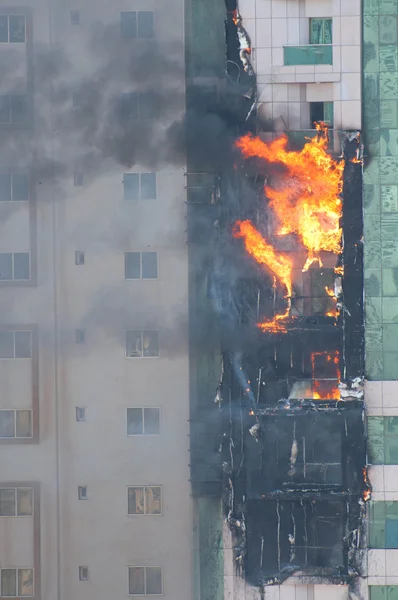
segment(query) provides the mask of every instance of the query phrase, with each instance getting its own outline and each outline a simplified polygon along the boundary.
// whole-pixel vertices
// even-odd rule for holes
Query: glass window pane
[[[159,335],[158,331],[149,330],[151,331],[143,331],[143,355],[146,357],[152,357],[159,356]]]
[[[388,501],[384,503],[385,507],[386,520],[387,519],[393,519],[398,520],[398,501]]]
[[[1,15],[0,18],[0,43],[7,43],[8,41],[8,16],[6,15]]]
[[[21,438],[28,438],[32,437],[32,431],[31,410],[16,410],[16,437]]]
[[[384,440],[385,448],[385,464],[392,465],[398,464],[398,436],[394,435],[386,435]]]
[[[387,518],[386,522],[386,526],[385,541],[386,539],[385,547],[389,549],[398,549],[398,519],[391,520]]]
[[[11,201],[11,176],[8,174],[0,174],[0,201]]]
[[[396,585],[394,586],[386,586],[387,588],[387,592],[386,594],[387,600],[398,600],[398,586]]]
[[[152,200],[156,199],[156,173],[141,173],[141,198],[145,200]]]
[[[142,252],[142,279],[155,279],[158,277],[157,254],[157,252]]]
[[[12,280],[12,254],[10,253],[0,253],[0,280]]]
[[[17,488],[17,516],[29,516],[33,515],[33,489],[29,488]]]
[[[139,177],[138,173],[125,173],[123,178],[124,194],[124,200],[138,200],[140,196],[139,193]]]
[[[144,434],[159,434],[160,428],[160,410],[157,408],[144,408]]]
[[[25,201],[29,200],[29,179],[27,174],[17,173],[16,175],[15,172],[12,176],[12,201]]]
[[[15,516],[15,489],[11,488],[12,489],[7,489],[3,488],[5,489],[0,489],[0,516]]]
[[[145,567],[129,567],[129,595],[145,595]]]
[[[141,275],[141,256],[140,252],[125,252],[125,279],[140,279]]]
[[[16,43],[20,43],[25,42],[25,16],[21,15],[10,15],[9,20],[10,42]]]
[[[15,414],[14,410],[0,410],[0,438],[11,438],[15,437]]]
[[[140,514],[144,514],[144,487],[128,487],[128,515]]]
[[[11,121],[11,105],[10,96],[0,96],[0,123],[10,123]]]
[[[324,122],[326,122],[329,126],[329,127],[333,128],[333,102],[324,102]]]
[[[146,595],[158,595],[162,594],[162,575],[160,567],[146,567]]]
[[[138,97],[137,93],[133,92],[128,92],[122,94],[118,101],[117,106],[117,116],[121,123],[123,123],[136,120],[138,117]]]
[[[0,358],[14,358],[14,331],[0,331]]]
[[[142,408],[127,408],[127,435],[139,435],[143,433],[143,429]]]
[[[31,358],[31,331],[15,331],[15,358]]]
[[[138,38],[153,38],[153,12],[149,11],[139,11],[138,14]]]
[[[29,253],[14,253],[14,280],[30,280],[30,257]]]
[[[137,31],[137,13],[134,11],[122,11],[121,14],[121,33],[122,37],[127,38],[136,38],[137,34],[136,29]]]
[[[384,464],[385,459],[384,452],[384,417],[369,417],[367,422],[368,432],[368,459],[371,464]]]
[[[18,94],[20,95],[15,95],[11,96],[11,123],[24,123],[27,121],[28,111],[28,104],[26,95]]]
[[[126,331],[126,357],[141,357],[143,353],[142,350],[142,331]]]
[[[17,596],[16,577],[16,569],[1,569],[1,596]]]
[[[161,487],[145,487],[145,500],[146,514],[151,514],[156,515],[161,514]]]
[[[332,44],[332,19],[318,18],[310,18],[310,44]]]
[[[33,569],[18,569],[18,588],[20,596],[34,596],[33,585]]]
[[[370,600],[388,600],[387,597],[387,590],[386,586],[369,586],[370,594]]]

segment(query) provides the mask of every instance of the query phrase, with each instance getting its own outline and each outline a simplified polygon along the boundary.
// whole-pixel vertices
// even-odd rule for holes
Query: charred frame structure
[[[342,289],[342,309],[337,319],[325,315],[328,298],[313,291],[336,283],[328,270],[315,269],[304,275],[303,291],[292,300],[292,314],[285,333],[260,332],[255,326],[259,313],[270,315],[283,300],[272,281],[239,254],[237,241],[230,241],[235,220],[251,218],[256,222],[264,179],[264,173],[223,164],[217,173],[200,173],[208,182],[205,201],[192,202],[188,209],[188,233],[191,244],[209,246],[199,253],[202,270],[202,289],[216,316],[215,326],[221,349],[221,372],[216,390],[215,404],[209,406],[208,397],[192,406],[191,433],[191,472],[194,495],[217,496],[222,494],[226,518],[232,530],[235,543],[235,560],[241,574],[254,585],[261,586],[280,583],[293,574],[309,581],[355,584],[355,578],[360,575],[365,539],[363,522],[369,489],[365,468],[366,460],[363,395],[364,358],[362,208],[362,165],[358,160],[359,132],[341,132],[341,144],[345,161],[342,217],[343,243],[339,266],[344,274],[337,283]],[[234,130],[236,136],[248,131],[257,132],[258,123],[255,118],[255,76],[241,67],[239,26],[236,22],[236,1],[227,0],[227,32],[228,85],[234,98],[242,96]],[[326,392],[327,400],[315,399],[314,390]],[[199,239],[194,232],[199,221],[201,234]],[[197,303],[191,312],[200,317]],[[234,80],[236,64],[241,71]],[[338,390],[338,394],[327,394],[332,389]],[[198,280],[193,286],[198,294]]]

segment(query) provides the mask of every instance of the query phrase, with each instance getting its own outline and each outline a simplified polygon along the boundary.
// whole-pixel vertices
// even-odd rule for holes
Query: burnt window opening
[[[333,102],[310,102],[310,116],[311,128],[314,129],[315,127],[315,123],[320,121],[324,122],[328,124],[330,128],[333,128]]]
[[[130,330],[126,332],[126,358],[153,357],[159,357],[159,332],[156,330]]]
[[[121,34],[123,38],[132,39],[137,39],[154,38],[154,15],[152,11],[121,11]]]
[[[188,203],[193,204],[209,204],[214,205],[219,202],[220,186],[219,176],[211,173],[188,173],[186,177],[187,199]]]
[[[248,576],[260,580],[264,577],[270,577],[284,570],[300,565],[307,568],[323,568],[343,567],[345,562],[343,542],[346,513],[346,503],[344,499],[332,500],[318,500],[302,498],[294,499],[249,501],[247,513],[247,536],[248,540],[246,570]]]

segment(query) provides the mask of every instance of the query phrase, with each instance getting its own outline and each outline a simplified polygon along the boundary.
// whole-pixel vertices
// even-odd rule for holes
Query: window
[[[368,427],[368,459],[370,464],[385,464],[389,465],[398,464],[398,417],[368,417],[367,425]]]
[[[381,501],[373,501],[369,503],[369,548],[382,549],[398,549],[398,501],[385,502]]]
[[[15,281],[30,280],[30,253],[0,253],[0,281]]]
[[[0,332],[0,358],[31,358],[31,331],[25,331],[21,330],[15,331],[8,331],[4,330]]]
[[[0,412],[0,438],[20,438],[20,439],[32,437],[32,410],[18,410],[12,409],[6,410],[2,409]]]
[[[76,251],[75,254],[75,264],[79,266],[81,266],[85,264],[85,256],[84,252],[80,251]]]
[[[125,279],[157,279],[158,275],[157,256],[157,252],[125,252]]]
[[[159,486],[140,486],[138,487],[128,487],[128,515],[160,515],[162,511],[162,488]]]
[[[75,333],[76,333],[76,343],[79,344],[84,344],[85,342],[85,330],[81,329],[77,329]]]
[[[162,572],[162,567],[142,567],[132,566],[128,568],[129,586],[129,595],[162,595],[163,591]]]
[[[155,357],[159,356],[159,332],[155,330],[131,330],[126,332],[126,357]]]
[[[78,499],[81,500],[87,500],[87,487],[85,486],[78,486]]]
[[[310,18],[310,44],[332,44],[332,18]]]
[[[122,37],[131,39],[140,38],[151,38],[154,36],[153,17],[153,12],[149,11],[139,11],[138,13],[134,11],[123,11],[121,14],[121,33]]]
[[[76,10],[72,10],[70,13],[70,23],[73,25],[79,25],[80,23],[80,12]]]
[[[0,488],[0,516],[33,516],[33,488]]]
[[[0,15],[0,43],[21,43],[25,42],[26,36],[26,32],[25,15]]]
[[[33,581],[33,569],[29,568],[22,568],[18,569],[1,569],[1,597],[30,597],[34,596]]]
[[[369,588],[369,600],[398,600],[398,585],[381,586],[383,585],[370,585]]]
[[[76,407],[76,421],[85,421],[86,419],[86,409],[83,407]]]
[[[88,573],[88,567],[86,566],[79,566],[79,580],[82,581],[88,581],[89,576]]]
[[[126,123],[140,119],[149,119],[154,118],[159,111],[156,107],[155,98],[155,94],[148,92],[139,93],[135,92],[124,92],[120,97],[117,103],[117,116],[122,123]]]
[[[26,123],[28,116],[28,103],[27,96],[22,94],[17,94],[15,95],[8,95],[0,96],[0,123],[4,124],[11,123]]]
[[[159,434],[160,430],[160,408],[144,407],[146,408],[127,408],[127,435],[152,435]]]
[[[27,174],[19,173],[14,173],[12,174],[0,174],[0,201],[6,202],[13,201],[28,201],[30,196],[29,191],[29,179]]]
[[[323,121],[328,124],[330,128],[333,128],[333,102],[314,102],[310,104],[310,114],[311,128],[315,128],[315,122]]]
[[[156,184],[156,173],[124,173],[123,181],[124,191],[124,200],[155,200],[157,195]]]

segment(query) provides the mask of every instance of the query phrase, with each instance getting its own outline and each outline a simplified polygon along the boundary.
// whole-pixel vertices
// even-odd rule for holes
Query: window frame
[[[158,251],[125,251],[124,255],[125,261],[125,281],[155,281],[159,280],[159,268]],[[140,276],[136,278],[131,278],[126,276],[127,272],[127,254],[140,254]],[[156,254],[156,264],[157,270],[156,268],[157,273],[156,277],[143,277],[143,254]]]
[[[14,517],[23,518],[34,518],[35,507],[34,503],[35,501],[35,497],[34,488],[29,486],[6,486],[0,485],[0,490],[14,490],[14,515],[1,515],[0,513],[0,518],[16,518]],[[18,514],[18,490],[30,490],[32,498],[32,512],[28,515]]]
[[[147,484],[143,485],[137,484],[131,484],[126,487],[126,491],[127,509],[126,516],[131,517],[145,517],[143,516],[156,517],[163,516],[163,485],[154,484],[154,485]],[[143,489],[144,505],[144,513],[129,513],[129,507],[128,503],[129,495],[129,489],[139,489]],[[146,501],[146,488],[158,488],[160,491],[160,513],[153,513],[147,512]]]
[[[31,200],[30,187],[30,177],[28,172],[18,171],[8,172],[4,171],[0,171],[0,175],[4,175],[10,177],[10,200],[0,200],[0,206],[2,202],[3,203],[7,203],[16,202],[16,203],[23,202],[28,202]],[[19,175],[25,175],[27,179],[28,198],[22,200],[18,200],[14,199],[14,177]]]
[[[79,568],[79,581],[88,581],[89,579],[89,567],[85,565],[79,565],[78,570]],[[86,570],[87,572],[87,577],[83,577],[83,570]]]
[[[146,10],[122,10],[120,13],[120,32],[122,39],[131,40],[147,40],[154,39],[155,35],[155,12]],[[139,13],[152,13],[152,36],[144,36],[140,35],[139,28]],[[122,15],[128,13],[135,13],[135,28],[134,35],[123,35]]]
[[[139,172],[129,172],[125,171],[127,172],[123,172],[123,200],[127,202],[155,202],[157,199],[158,186],[157,183],[157,171]],[[155,197],[147,199],[142,197],[142,187],[141,176],[143,175],[154,175],[155,185]],[[124,186],[125,177],[131,175],[138,175],[138,197],[134,199],[127,198],[125,192],[125,184]]]
[[[309,17],[309,45],[320,45],[325,46],[323,45],[332,46],[333,44],[333,18],[334,17],[331,16],[327,17]],[[312,30],[312,22],[315,21],[323,21],[324,24],[327,21],[331,21],[331,42],[329,43],[324,42],[324,43],[315,42],[311,42]]]
[[[0,440],[29,440],[33,438],[33,433],[34,429],[33,422],[33,412],[32,408],[20,408],[16,409],[12,408],[0,408],[0,414],[3,412],[7,412],[14,411],[14,436],[0,436]],[[17,413],[22,411],[30,411],[31,436],[17,436]]]
[[[76,422],[85,422],[86,420],[86,407],[80,407],[76,406],[75,409],[76,409],[75,412]],[[79,418],[80,414],[79,411],[83,411],[83,413],[82,413],[84,418]]]
[[[3,357],[5,358],[0,357],[0,361],[3,360],[33,360],[33,331],[30,329],[1,329],[0,334],[3,333],[9,332],[13,333],[13,357]],[[20,333],[22,332],[29,332],[30,336],[30,357],[16,357],[16,333]]]
[[[127,570],[128,597],[151,596],[164,596],[164,585],[163,566],[157,565],[128,565]],[[146,587],[147,589],[147,580],[146,569],[149,568],[156,568],[160,569],[161,577],[161,594],[147,594]],[[145,569],[144,574],[144,593],[134,594],[130,593],[130,568],[141,568]]]
[[[156,436],[160,435],[161,425],[161,416],[162,412],[160,407],[156,406],[145,406],[141,407],[127,406],[126,409],[126,433],[127,437],[150,436]],[[128,409],[140,409],[142,412],[142,424],[143,424],[141,433],[134,434],[128,433]],[[159,433],[145,433],[145,409],[153,409],[158,410],[159,420]]]
[[[85,485],[81,486],[80,484],[78,487],[78,500],[80,501],[84,501],[88,499],[87,492],[87,486]]]
[[[7,38],[8,38],[6,42],[1,42],[0,40],[0,44],[12,44],[16,43],[21,44],[26,44],[27,40],[26,41],[27,35],[26,37],[27,29],[27,23],[26,14],[22,13],[4,13],[0,15],[2,16],[6,16],[7,18]],[[24,19],[24,40],[20,42],[18,41],[11,41],[10,38],[10,17],[23,17]]]
[[[35,571],[34,567],[5,567],[0,569],[0,598],[14,598],[17,600],[24,598],[35,598],[35,578],[34,571]],[[11,570],[15,571],[16,583],[16,595],[10,596],[2,595],[1,584],[1,572],[4,570]],[[21,594],[21,591],[19,589],[19,576],[18,578],[19,571],[23,571],[25,570],[30,570],[32,573],[32,595],[27,595]]]
[[[126,330],[125,335],[125,359],[156,359],[161,356],[160,349],[160,330],[153,328],[147,328],[145,329],[132,329]],[[142,352],[141,356],[127,356],[127,332],[141,332],[141,344]],[[156,332],[158,335],[158,355],[146,356],[144,354],[144,348],[143,337],[145,332]]]
[[[0,279],[0,283],[13,282],[28,282],[32,281],[31,272],[32,271],[31,266],[31,255],[30,251],[26,252],[1,252],[0,255],[11,255],[11,263],[12,277],[9,279]],[[28,255],[29,267],[29,278],[25,279],[15,278],[15,254],[23,254]]]

